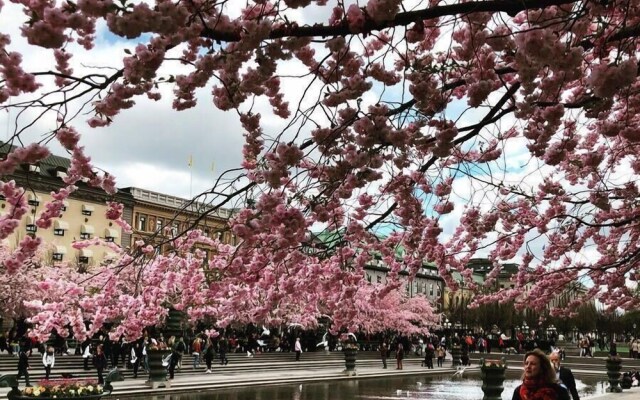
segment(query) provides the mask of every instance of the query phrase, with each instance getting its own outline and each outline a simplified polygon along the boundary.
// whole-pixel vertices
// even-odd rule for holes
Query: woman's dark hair
[[[539,359],[540,366],[540,380],[547,384],[557,383],[556,373],[549,359],[544,352],[537,348],[527,352],[524,357],[523,364],[529,356],[533,356]],[[522,378],[524,381],[524,371]]]

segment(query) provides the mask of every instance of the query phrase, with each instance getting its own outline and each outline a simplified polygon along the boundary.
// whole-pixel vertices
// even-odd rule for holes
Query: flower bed
[[[103,387],[94,380],[63,379],[61,380],[42,380],[36,386],[24,388],[21,392],[20,397],[33,398],[70,398],[94,396],[99,396],[103,394]]]

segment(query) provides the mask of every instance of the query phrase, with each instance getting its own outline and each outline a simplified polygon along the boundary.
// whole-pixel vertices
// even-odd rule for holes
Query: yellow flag
[[[189,158],[188,162],[188,166],[191,167],[193,166],[193,162],[192,155],[190,155]]]

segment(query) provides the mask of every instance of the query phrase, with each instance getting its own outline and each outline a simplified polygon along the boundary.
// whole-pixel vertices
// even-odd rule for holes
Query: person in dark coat
[[[142,348],[141,341],[136,341],[131,344],[130,361],[132,365],[133,371],[133,378],[137,378],[138,371],[140,363],[142,359]]]
[[[204,352],[204,358],[206,365],[206,373],[211,373],[212,365],[212,363],[215,353],[214,347],[212,342],[210,338],[207,338],[204,349],[203,354]]]
[[[169,363],[169,379],[174,379],[175,370],[178,365],[178,364],[180,360],[181,356],[176,349],[172,350],[171,357]]]
[[[221,362],[221,365],[227,365],[228,361],[227,354],[229,350],[229,343],[225,336],[221,336],[219,340],[218,346],[219,354]]]
[[[125,341],[123,337],[121,337],[119,343],[120,347],[119,352],[122,364],[123,364],[123,369],[126,369],[126,358],[128,354],[128,345]]]
[[[402,370],[403,366],[402,362],[404,357],[404,348],[402,343],[398,342],[396,350],[396,358],[397,370]]]
[[[383,365],[383,369],[387,369],[387,360],[389,351],[389,347],[386,342],[387,341],[382,341],[382,342],[379,349],[380,353],[380,355]]]
[[[108,334],[106,334],[103,343],[103,349],[105,356],[106,358],[107,356],[108,361],[111,361],[112,368],[116,367],[115,366],[113,362],[113,347],[114,343],[111,340]]]
[[[428,369],[432,369],[434,368],[433,363],[433,359],[435,355],[435,348],[432,342],[430,341],[426,344],[425,353],[424,366],[428,368]]]
[[[107,358],[103,350],[103,346],[101,343],[96,349],[96,353],[93,358],[93,363],[97,370],[98,380],[98,384],[104,384],[103,372],[108,366]]]
[[[560,385],[566,387],[570,394],[573,400],[580,400],[580,398],[577,390],[574,376],[569,368],[563,367],[561,366],[560,355],[558,352],[552,352],[549,357],[551,362],[554,367]]]
[[[87,338],[86,340],[82,342],[81,346],[82,352],[84,370],[89,370],[89,362],[92,357],[91,348],[91,343],[90,339]]]
[[[28,354],[22,346],[19,353],[18,368],[18,372],[16,380],[19,380],[21,376],[25,376],[25,385],[30,388],[29,374],[28,369],[30,368],[29,363]]]

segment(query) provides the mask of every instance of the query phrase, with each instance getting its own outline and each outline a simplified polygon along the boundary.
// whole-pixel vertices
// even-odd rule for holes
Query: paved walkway
[[[160,387],[153,390],[145,384],[146,378],[130,379],[114,383],[115,390],[111,398],[121,398],[157,395],[166,395],[197,390],[217,389],[278,384],[320,382],[363,378],[392,377],[416,375],[423,375],[452,374],[457,370],[447,367],[430,370],[414,365],[405,366],[403,370],[399,371],[392,368],[390,363],[390,369],[383,369],[378,366],[365,366],[357,368],[357,376],[351,377],[345,375],[342,368],[333,368],[321,367],[315,368],[306,366],[299,369],[276,369],[264,371],[243,371],[237,372],[225,371],[224,367],[217,367],[212,374],[189,374],[181,375],[177,373],[175,379],[170,382],[170,387]],[[609,400],[640,400],[640,388],[636,387],[621,393],[610,393],[592,396],[588,399]],[[467,367],[466,372],[479,372],[479,366]],[[0,398],[5,398],[8,388],[0,388]],[[593,371],[587,371],[573,370],[577,374],[593,374]],[[509,366],[511,370],[517,370],[522,368]],[[604,373],[597,373],[605,378]]]

